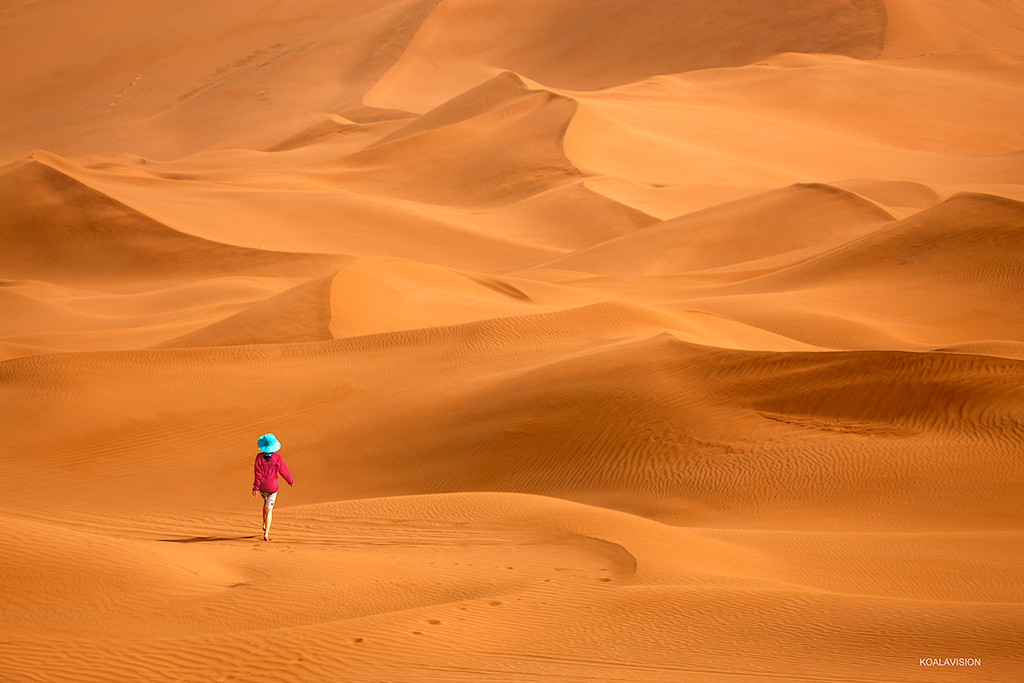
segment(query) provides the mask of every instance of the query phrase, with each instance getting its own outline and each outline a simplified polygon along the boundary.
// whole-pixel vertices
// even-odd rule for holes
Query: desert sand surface
[[[1024,2],[1007,0],[405,0],[5,1],[0,2],[0,412],[5,457],[0,529],[0,680],[7,682],[701,681],[706,683],[1024,681]],[[249,496],[257,436],[275,432],[296,484],[281,489],[269,543],[261,539],[259,501]]]

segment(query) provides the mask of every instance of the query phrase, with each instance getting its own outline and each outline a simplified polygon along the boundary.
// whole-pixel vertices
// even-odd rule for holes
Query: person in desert
[[[276,501],[278,490],[278,477],[279,473],[291,487],[294,482],[286,465],[279,452],[281,445],[273,433],[268,433],[259,437],[257,443],[260,453],[256,456],[254,464],[254,481],[252,491],[254,497],[259,493],[262,497],[264,502],[263,511],[263,540],[268,541],[271,527],[273,508]]]

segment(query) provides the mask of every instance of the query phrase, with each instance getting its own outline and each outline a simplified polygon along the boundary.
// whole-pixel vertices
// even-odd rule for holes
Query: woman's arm
[[[282,457],[280,460],[280,468],[279,472],[284,478],[290,486],[294,483],[287,466]]]

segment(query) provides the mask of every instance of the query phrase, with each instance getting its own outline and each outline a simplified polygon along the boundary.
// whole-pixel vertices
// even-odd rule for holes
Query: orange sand
[[[7,0],[0,12],[0,398],[6,469],[0,525],[0,678],[4,681],[703,681],[1024,681],[1024,1],[950,0],[655,0],[383,0],[68,2]],[[280,493],[270,544],[258,540],[259,504],[248,495],[256,436],[276,432],[297,485]],[[980,666],[922,666],[921,658],[979,658]]]

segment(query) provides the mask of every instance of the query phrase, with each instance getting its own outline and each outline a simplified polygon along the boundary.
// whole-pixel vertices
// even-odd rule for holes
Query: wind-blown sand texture
[[[0,520],[0,679],[13,682],[178,681],[521,681],[880,682],[1024,681],[1024,2],[943,0],[384,0],[67,2],[7,0],[0,5],[0,412],[5,472]],[[297,485],[280,493],[270,544],[259,540],[259,504],[248,495],[257,436],[277,433]],[[976,658],[976,666],[923,665],[923,659]]]

